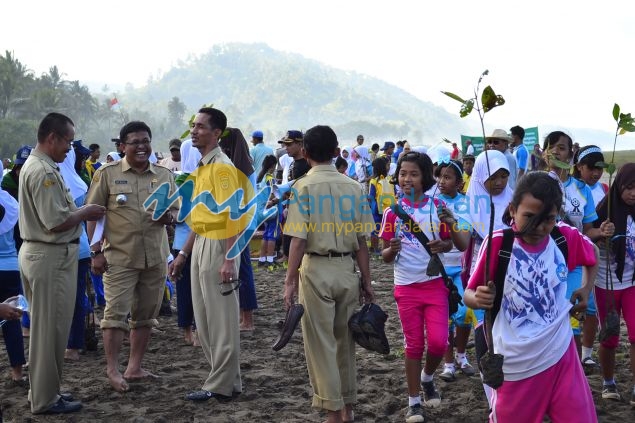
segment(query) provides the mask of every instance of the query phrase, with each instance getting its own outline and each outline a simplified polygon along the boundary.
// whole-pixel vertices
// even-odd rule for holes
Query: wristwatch
[[[97,257],[99,255],[104,253],[101,250],[97,251],[92,251],[91,249],[90,253],[90,257],[93,258]]]

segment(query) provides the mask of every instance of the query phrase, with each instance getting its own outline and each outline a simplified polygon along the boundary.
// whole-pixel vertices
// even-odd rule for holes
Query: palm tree
[[[4,57],[0,56],[0,118],[5,119],[13,107],[27,99],[19,96],[24,92],[22,90],[28,80],[32,78],[32,72],[26,68],[23,64],[14,57],[13,53],[7,50]]]

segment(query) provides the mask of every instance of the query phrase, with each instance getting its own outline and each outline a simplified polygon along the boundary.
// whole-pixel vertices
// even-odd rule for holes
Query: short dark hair
[[[100,149],[100,146],[98,144],[94,143],[89,145],[89,149],[92,153],[93,152]]]
[[[379,151],[380,146],[379,145],[378,143],[373,143],[371,147],[371,151],[375,151],[375,152]]]
[[[338,144],[337,136],[330,126],[318,125],[309,129],[304,135],[303,143],[306,154],[312,160],[319,162],[325,162],[331,160],[335,154]]]
[[[53,112],[46,115],[40,123],[38,129],[37,135],[38,143],[43,143],[47,136],[52,132],[57,134],[63,136],[67,135],[67,125],[75,126],[73,122],[70,118],[65,115]]]
[[[517,125],[511,128],[510,129],[511,134],[517,136],[522,140],[524,139],[525,131],[523,128]]]
[[[340,169],[339,168],[344,166],[348,167],[348,162],[343,157],[339,156],[338,156],[335,162],[335,165],[336,169]]]
[[[125,142],[128,134],[141,131],[146,131],[151,139],[152,135],[151,131],[149,127],[145,122],[139,121],[131,121],[123,126],[120,131],[119,138],[120,142]]]
[[[439,163],[437,167],[434,172],[434,176],[438,178],[440,177],[443,168],[450,168],[455,174],[457,182],[462,181],[463,175],[463,167],[461,162],[457,160],[453,160],[443,163]]]
[[[219,129],[224,132],[227,127],[227,118],[225,114],[221,111],[217,109],[210,107],[204,107],[199,109],[198,113],[203,113],[208,115],[209,117],[208,121],[210,125],[211,129]]]
[[[377,177],[382,176],[387,177],[387,169],[386,169],[388,161],[386,157],[380,157],[373,160],[372,164],[374,176]]]

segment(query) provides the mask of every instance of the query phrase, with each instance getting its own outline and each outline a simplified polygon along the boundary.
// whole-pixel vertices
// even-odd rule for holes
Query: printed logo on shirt
[[[557,265],[557,268],[556,273],[561,282],[565,282],[567,279],[568,274],[568,270],[565,264],[561,263]]]

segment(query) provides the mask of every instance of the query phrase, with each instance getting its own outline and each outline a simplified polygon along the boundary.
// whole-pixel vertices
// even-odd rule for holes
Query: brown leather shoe
[[[287,310],[287,314],[284,322],[281,329],[280,334],[278,338],[273,345],[272,348],[274,351],[278,351],[282,349],[288,343],[292,336],[300,320],[304,313],[304,308],[302,304],[294,304]]]

